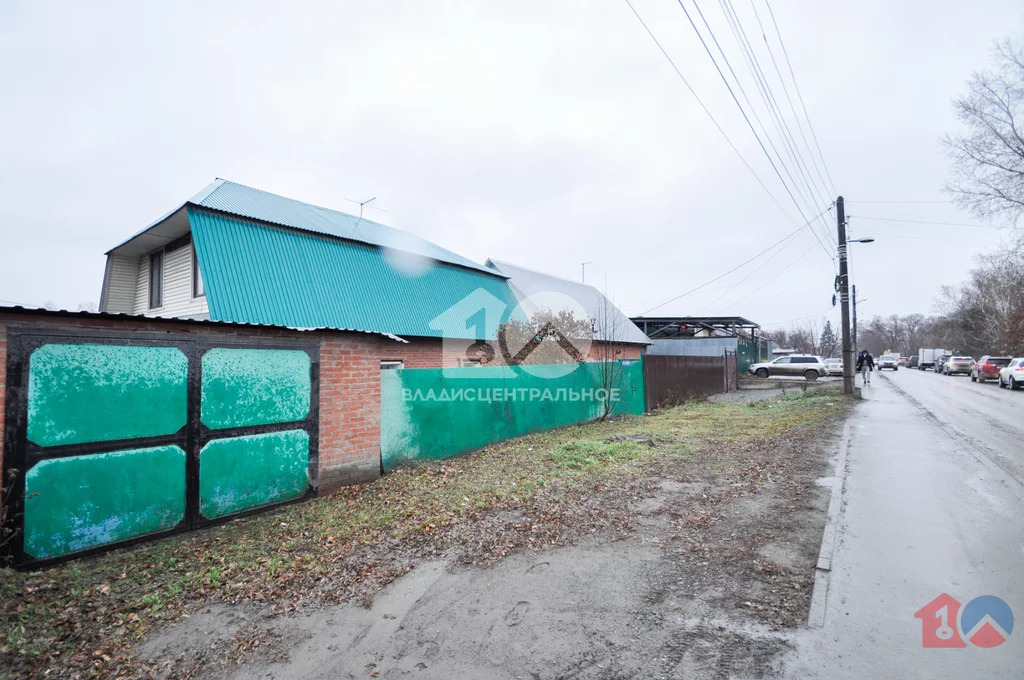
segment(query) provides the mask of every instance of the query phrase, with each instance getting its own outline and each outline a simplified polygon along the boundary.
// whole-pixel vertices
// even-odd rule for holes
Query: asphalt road
[[[885,371],[884,376],[913,403],[920,405],[938,418],[946,429],[952,432],[1002,468],[1007,475],[1024,485],[1024,390],[1012,391],[1007,388],[1000,389],[995,381],[973,382],[965,375],[946,376],[929,370],[904,369],[896,372]]]
[[[906,369],[874,375],[851,419],[838,514],[833,526],[835,539],[828,568],[819,570],[818,588],[823,590],[821,625],[797,637],[794,650],[785,661],[784,676],[794,678],[1024,678],[1024,391],[1001,390],[994,384],[974,384],[967,378]],[[922,621],[913,615],[942,593],[947,593],[964,605],[977,596],[994,595],[1004,600],[1014,612],[1018,626],[1003,645],[986,649],[969,643],[958,649],[923,648]]]

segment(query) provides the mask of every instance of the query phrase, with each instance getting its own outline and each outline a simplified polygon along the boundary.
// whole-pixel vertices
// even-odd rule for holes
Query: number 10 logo
[[[926,648],[962,648],[967,646],[965,640],[978,647],[989,648],[999,646],[1008,639],[1013,630],[1014,618],[1010,607],[1000,598],[989,595],[977,597],[961,608],[960,602],[944,592],[913,615],[922,620],[922,645]]]

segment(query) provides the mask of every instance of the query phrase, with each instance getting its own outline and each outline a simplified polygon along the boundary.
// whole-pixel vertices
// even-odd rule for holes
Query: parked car
[[[1018,357],[1012,359],[1006,366],[1000,369],[998,376],[998,381],[999,387],[1004,387],[1008,385],[1012,390],[1017,390],[1024,386],[1024,357]]]
[[[815,380],[821,376],[826,375],[827,369],[823,359],[819,356],[794,354],[780,357],[770,362],[753,364],[749,367],[748,372],[761,378],[766,378],[773,375],[780,376],[802,376],[809,380]]]
[[[976,363],[970,372],[971,380],[976,381],[983,382],[989,379],[998,379],[1000,369],[1008,365],[1012,358],[1008,356],[997,356],[983,355]]]
[[[897,355],[886,354],[879,357],[876,361],[876,366],[879,371],[886,368],[897,371],[899,366],[898,361],[899,359]]]
[[[841,358],[829,358],[824,361],[826,369],[826,376],[843,376],[843,363]]]
[[[935,373],[940,374],[943,372],[943,368],[945,363],[952,355],[946,354],[940,356],[936,358],[934,365],[934,369]]]
[[[918,368],[918,355],[913,355],[907,358],[907,368]]]
[[[969,375],[975,364],[974,358],[968,356],[954,355],[946,360],[943,364],[942,372],[946,375],[963,374]]]

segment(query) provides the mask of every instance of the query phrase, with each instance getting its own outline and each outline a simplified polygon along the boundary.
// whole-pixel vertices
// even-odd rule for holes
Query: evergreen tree
[[[834,332],[830,321],[826,320],[825,326],[820,337],[819,346],[819,350],[822,357],[832,357],[838,355],[839,345],[838,340]]]

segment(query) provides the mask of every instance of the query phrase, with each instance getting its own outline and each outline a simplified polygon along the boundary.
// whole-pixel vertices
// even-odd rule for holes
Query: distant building
[[[648,352],[653,355],[696,356],[720,356],[726,351],[736,352],[738,373],[745,374],[750,364],[769,359],[772,355],[771,342],[760,337],[760,325],[743,317],[692,317],[636,317],[631,320],[649,337],[652,344]]]

